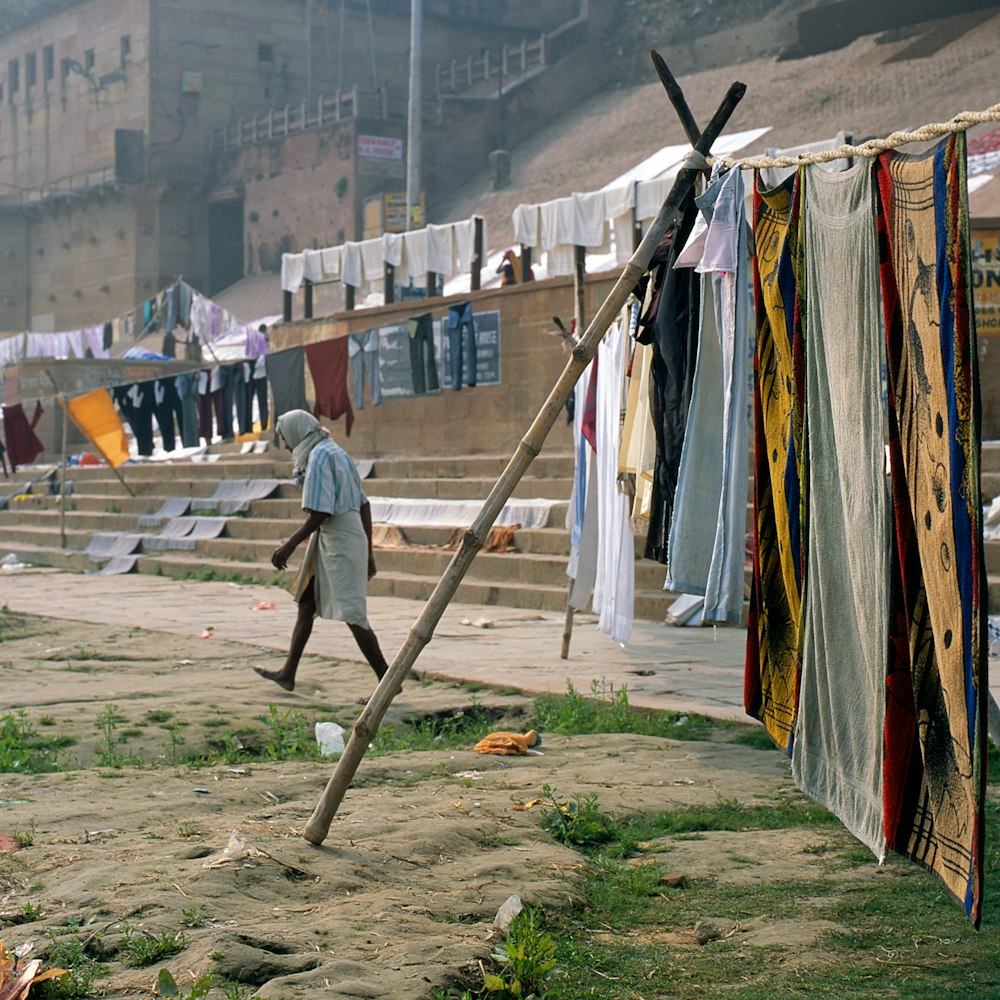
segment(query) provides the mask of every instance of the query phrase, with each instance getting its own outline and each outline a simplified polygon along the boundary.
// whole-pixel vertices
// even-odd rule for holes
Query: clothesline
[[[927,124],[916,130],[895,132],[886,137],[870,139],[858,145],[842,145],[832,149],[802,155],[733,159],[725,156],[715,160],[728,167],[736,166],[744,170],[770,168],[783,168],[820,163],[846,158],[872,158],[883,152],[909,143],[931,141],[945,135],[966,130],[978,124],[1000,121],[1000,104],[995,104],[982,111],[974,112],[961,112],[947,122]]]

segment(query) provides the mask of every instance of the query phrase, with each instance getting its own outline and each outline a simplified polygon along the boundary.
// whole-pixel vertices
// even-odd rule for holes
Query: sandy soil
[[[75,769],[40,776],[0,774],[0,837],[34,828],[33,846],[0,855],[0,926],[9,946],[33,940],[41,953],[50,931],[81,920],[80,934],[107,950],[109,974],[102,984],[111,996],[147,995],[163,965],[183,984],[211,970],[253,988],[258,996],[428,998],[434,986],[479,983],[477,961],[490,952],[493,916],[510,893],[550,910],[573,904],[584,859],[541,830],[538,809],[518,810],[550,783],[562,797],[595,793],[604,807],[619,814],[713,803],[721,796],[749,804],[775,802],[790,791],[787,770],[779,755],[720,743],[687,743],[639,736],[545,737],[542,756],[495,758],[464,751],[402,753],[366,759],[323,847],[312,847],[299,835],[332,769],[324,762],[272,763],[258,758],[269,730],[258,719],[275,699],[275,690],[252,676],[252,664],[277,662],[275,653],[239,644],[45,619],[28,619],[11,630],[9,616],[0,648],[0,670],[7,710],[24,709],[39,732],[72,735]],[[776,836],[730,832],[677,841],[667,856],[656,842],[635,863],[664,863],[667,871],[732,879],[808,876],[824,863],[815,832],[786,831]],[[525,724],[528,699],[440,683],[408,681],[389,721],[467,711],[475,698],[495,728]],[[371,687],[370,674],[358,664],[306,662],[310,682],[280,703],[349,725]],[[113,955],[125,921],[138,933],[184,930],[185,950],[148,968],[127,968]],[[828,923],[819,904],[791,928],[758,923],[721,931],[742,934],[747,948],[792,935],[804,944],[803,963],[823,960],[810,945]],[[104,742],[95,719],[113,703],[122,719],[114,733],[117,748],[150,763],[113,769],[93,765]],[[172,755],[230,743],[235,734],[245,747],[240,761],[194,769],[170,763]],[[691,912],[690,927],[663,932],[673,947],[694,947],[694,927],[706,914]],[[252,853],[227,862],[223,853],[234,833]],[[205,919],[203,927],[182,928],[182,914],[196,908]],[[41,919],[16,923],[27,903],[40,908]],[[169,726],[178,721],[185,743],[171,748]],[[848,835],[830,830],[822,839],[841,843]]]

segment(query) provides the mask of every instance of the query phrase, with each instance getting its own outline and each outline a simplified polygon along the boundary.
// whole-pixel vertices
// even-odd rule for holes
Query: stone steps
[[[66,550],[60,547],[59,496],[46,495],[46,484],[36,484],[29,499],[0,514],[0,556],[12,550],[24,561],[82,571],[94,570],[84,551],[95,532],[124,531],[156,533],[157,529],[139,529],[137,516],[156,512],[168,496],[209,497],[222,479],[286,478],[291,456],[273,449],[263,455],[245,455],[229,450],[216,461],[135,464],[124,468],[125,479],[137,495],[129,496],[108,468],[98,467],[67,470],[73,485],[65,516]],[[572,455],[544,453],[536,459],[515,492],[515,497],[554,499],[546,527],[516,530],[514,541],[517,553],[479,553],[458,592],[459,601],[556,612],[565,610],[568,582],[565,571],[570,539],[564,527],[572,476]],[[254,502],[245,516],[230,518],[222,537],[197,543],[196,550],[140,553],[136,570],[176,577],[199,575],[251,579],[270,584],[290,579],[270,566],[270,553],[302,521],[301,494],[292,484],[280,487],[272,498]],[[364,486],[371,497],[390,496],[480,502],[491,490],[510,456],[475,455],[450,458],[379,458]],[[412,527],[403,529],[410,548],[380,548],[377,553],[378,572],[369,592],[426,601],[455,551],[445,547],[455,531],[468,525],[450,527]],[[635,618],[661,620],[675,595],[661,590],[665,568],[640,557],[645,539],[635,537],[636,570]],[[983,496],[986,503],[1000,490],[1000,443],[983,447]],[[990,606],[1000,610],[1000,542],[986,542]],[[1,492],[9,494],[39,473],[29,469],[0,484]]]

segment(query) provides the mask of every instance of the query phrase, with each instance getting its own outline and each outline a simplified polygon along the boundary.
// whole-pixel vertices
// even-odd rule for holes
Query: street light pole
[[[420,198],[421,148],[421,36],[422,0],[411,0],[410,63],[408,105],[406,199],[407,209],[407,229],[415,228],[415,217]]]

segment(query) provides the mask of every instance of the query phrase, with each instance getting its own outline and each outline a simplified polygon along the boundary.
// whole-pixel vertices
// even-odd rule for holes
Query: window
[[[274,55],[273,46],[271,43],[258,42],[258,62],[273,62]]]
[[[35,52],[30,52],[25,57],[25,69],[26,87],[29,88],[35,85],[37,81],[37,57]]]
[[[71,61],[68,57],[61,60],[61,78],[64,83],[69,76],[70,74],[70,65]]]
[[[8,82],[10,99],[13,99],[13,95],[20,90],[20,68],[18,59],[8,61]]]
[[[127,65],[131,52],[131,40],[129,35],[125,35],[120,37],[120,64],[123,68]]]
[[[89,49],[84,52],[84,69],[88,72],[94,69],[95,61],[94,49]]]
[[[47,82],[54,78],[54,48],[51,44],[44,47],[42,51],[43,57],[42,63],[43,67],[43,79]]]

